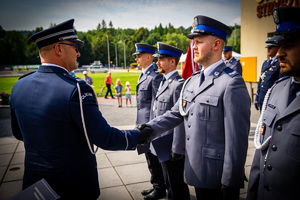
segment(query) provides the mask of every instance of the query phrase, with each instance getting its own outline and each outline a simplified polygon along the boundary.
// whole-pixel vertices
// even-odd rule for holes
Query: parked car
[[[89,67],[81,67],[72,71],[76,74],[81,73],[83,73],[83,71],[87,71],[87,68]]]
[[[106,68],[102,65],[98,66],[90,66],[89,68],[89,72],[92,73],[100,72],[104,73],[108,72],[108,68]]]

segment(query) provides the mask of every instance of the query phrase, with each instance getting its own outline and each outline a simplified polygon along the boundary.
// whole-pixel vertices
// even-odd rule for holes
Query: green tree
[[[100,31],[101,29],[101,24],[99,22],[97,26],[97,31]]]
[[[240,53],[240,28],[242,28],[238,25],[234,26],[232,26],[231,29],[233,30],[230,36],[227,37],[227,40],[226,45],[231,46],[233,46],[233,51],[238,52],[236,53]]]
[[[142,27],[140,28],[135,32],[134,37],[136,42],[146,41],[146,40],[148,36],[149,32],[146,28]]]

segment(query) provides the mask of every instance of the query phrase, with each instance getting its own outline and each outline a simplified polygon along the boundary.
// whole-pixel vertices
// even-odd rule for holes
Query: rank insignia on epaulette
[[[264,135],[266,126],[264,123],[261,127],[261,135]]]
[[[182,106],[185,107],[186,105],[186,101],[183,101]]]

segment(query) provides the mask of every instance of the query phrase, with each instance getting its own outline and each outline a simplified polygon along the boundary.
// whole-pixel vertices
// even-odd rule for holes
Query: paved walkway
[[[98,170],[101,194],[98,200],[140,200],[144,198],[140,193],[141,190],[150,188],[151,186],[149,181],[150,175],[144,155],[137,155],[137,151],[108,151],[99,149],[96,155],[98,164]],[[25,152],[23,142],[16,140],[11,134],[9,119],[0,119],[0,200],[6,200],[11,197],[20,192],[22,187],[22,181],[24,169],[24,160]],[[98,98],[100,110],[110,125],[122,129],[130,129],[134,128],[136,116],[136,105],[135,96],[132,96],[133,107],[125,107],[125,99],[123,99],[123,108],[118,108],[117,100]],[[248,177],[255,149],[253,143],[255,127],[259,117],[259,112],[254,109],[252,105],[251,124],[251,129],[249,135],[249,146],[245,169],[247,178]],[[245,189],[241,190],[240,199],[246,199],[246,192],[247,184],[245,181]],[[191,200],[196,200],[195,192],[193,187],[190,187]]]

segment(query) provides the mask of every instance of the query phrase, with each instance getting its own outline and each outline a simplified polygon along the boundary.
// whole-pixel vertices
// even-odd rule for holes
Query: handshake
[[[136,130],[138,131],[140,136],[138,144],[141,145],[146,145],[151,139],[154,133],[153,129],[151,127],[149,124],[139,124],[135,127],[135,131]]]

